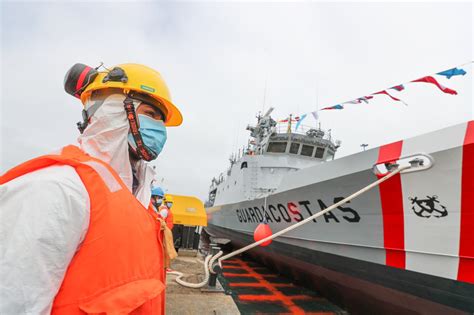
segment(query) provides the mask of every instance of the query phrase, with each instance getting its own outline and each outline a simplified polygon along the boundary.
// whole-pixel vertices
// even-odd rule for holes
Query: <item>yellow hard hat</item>
[[[110,88],[120,88],[124,90],[124,93],[135,92],[149,96],[163,106],[161,108],[156,104],[150,104],[158,107],[164,112],[166,119],[165,126],[179,126],[183,119],[180,111],[171,101],[171,97],[167,86],[160,74],[160,73],[146,66],[138,64],[122,64],[115,67],[109,72],[100,72],[91,84],[87,86],[80,96],[82,103],[84,104],[93,91]],[[111,79],[111,73],[118,68],[122,69],[125,74],[126,79],[118,80]]]
[[[167,194],[165,194],[164,200],[165,202],[169,202],[173,203],[173,197],[171,195]]]

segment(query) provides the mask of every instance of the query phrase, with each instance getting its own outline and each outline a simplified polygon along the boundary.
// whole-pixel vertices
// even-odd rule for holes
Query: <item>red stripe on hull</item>
[[[386,265],[403,269],[405,269],[406,263],[406,259],[404,239],[404,221],[403,198],[401,180],[399,173],[388,180],[380,184],[379,188],[383,218],[384,240],[384,245],[386,252]],[[397,142],[380,147],[377,164],[395,161],[399,159],[401,154],[403,142],[399,141]],[[384,177],[379,175],[379,178]]]
[[[461,218],[460,237],[459,264],[457,280],[467,282],[474,283],[474,121],[470,121],[467,125],[463,148],[462,162],[461,197]]]

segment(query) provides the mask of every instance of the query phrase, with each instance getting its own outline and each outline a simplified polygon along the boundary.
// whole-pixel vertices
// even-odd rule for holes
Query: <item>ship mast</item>
[[[255,126],[249,125],[245,128],[251,132],[250,136],[253,138],[250,142],[252,149],[251,149],[254,153],[259,154],[263,152],[263,149],[267,143],[271,135],[274,131],[274,127],[276,126],[276,122],[270,117],[270,115],[274,109],[272,106],[267,111],[263,116],[259,115],[257,117],[257,123]]]

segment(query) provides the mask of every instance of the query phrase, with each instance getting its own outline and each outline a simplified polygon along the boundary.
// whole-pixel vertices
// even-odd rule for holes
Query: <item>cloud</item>
[[[205,199],[211,178],[226,170],[229,155],[247,142],[246,124],[254,122],[255,114],[263,109],[264,86],[267,81],[266,107],[275,106],[275,118],[284,118],[290,113],[297,114],[332,105],[472,60],[472,24],[471,3],[425,3],[237,3],[184,2],[180,3],[68,3],[2,3],[2,126],[1,171],[5,170],[27,159],[74,141],[78,134],[74,124],[80,119],[81,104],[62,91],[62,79],[67,69],[77,61],[96,66],[101,60],[110,66],[118,63],[135,62],[146,64],[159,70],[168,82],[174,101],[183,111],[185,121],[182,127],[170,129],[166,148],[156,163],[159,174],[170,192],[195,195]],[[428,86],[417,86],[405,91],[404,98],[411,106],[406,107],[381,97],[367,106],[353,107],[335,113],[321,112],[322,128],[331,128],[335,137],[344,141],[338,156],[360,151],[360,143],[369,143],[371,147],[470,119],[472,115],[472,79],[470,75],[449,82],[449,86],[462,92],[457,97],[445,95]]]

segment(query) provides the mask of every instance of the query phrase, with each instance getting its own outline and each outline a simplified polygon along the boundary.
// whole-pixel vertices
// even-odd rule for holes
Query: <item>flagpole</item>
[[[316,112],[319,111],[319,84],[317,76],[316,78],[316,82],[315,82],[316,84],[315,88],[316,96],[315,94],[316,98],[315,100],[316,102]],[[316,124],[318,123],[318,118],[317,120],[315,116]]]
[[[266,98],[267,88],[267,73],[265,76],[264,88],[263,103],[262,109],[262,113],[265,113]]]

